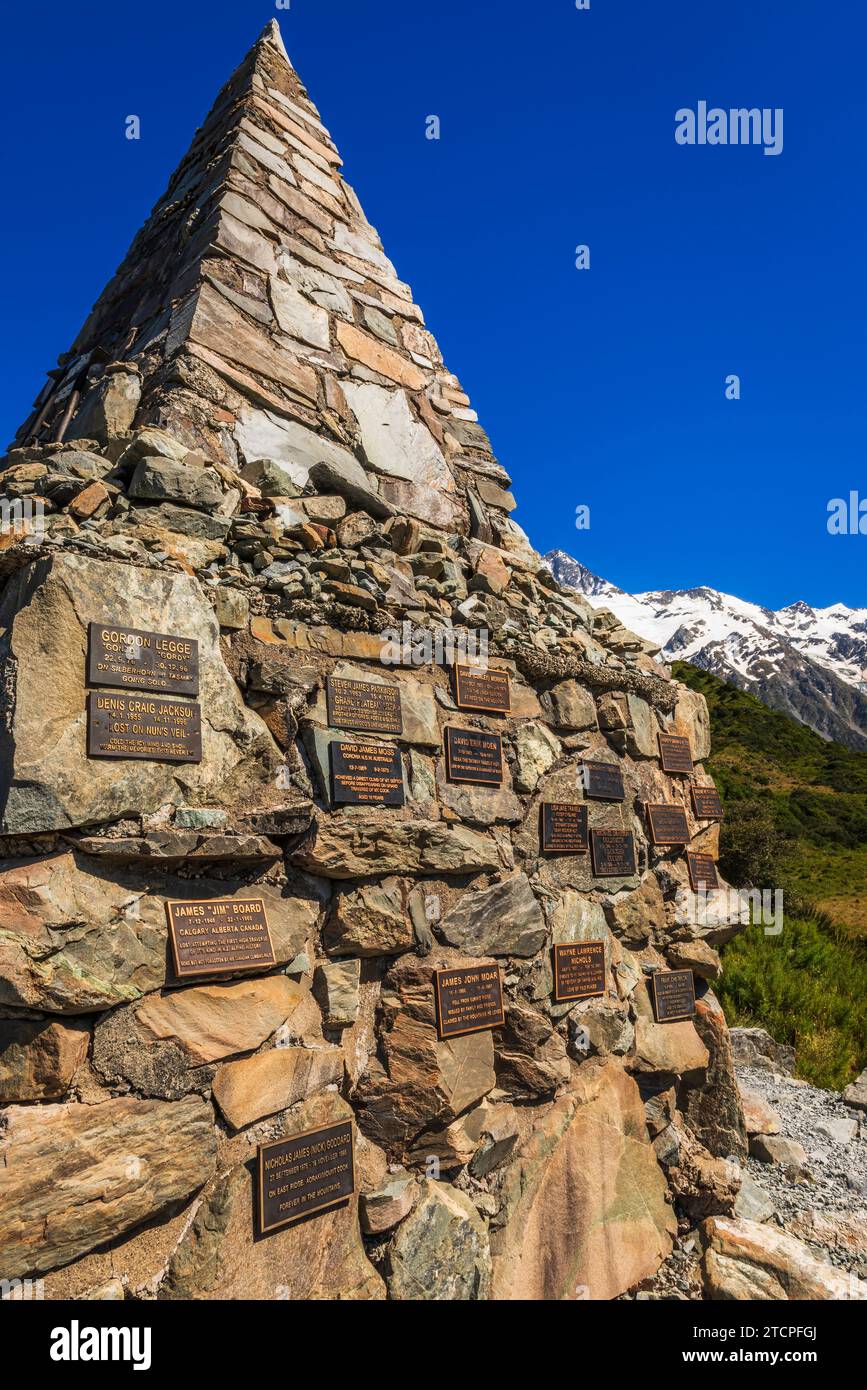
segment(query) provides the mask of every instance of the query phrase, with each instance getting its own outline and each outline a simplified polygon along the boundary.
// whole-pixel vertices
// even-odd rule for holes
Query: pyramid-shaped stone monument
[[[745,1137],[724,1016],[710,988],[721,967],[714,947],[736,931],[716,868],[720,811],[702,761],[709,755],[707,707],[610,616],[560,588],[514,520],[510,479],[342,173],[340,157],[271,23],[222,92],[163,196],[17,435],[2,468],[0,651],[4,724],[0,787],[0,1280],[42,1279],[45,1298],[286,1299],[611,1299],[652,1277],[671,1252],[678,1220],[731,1212]]]

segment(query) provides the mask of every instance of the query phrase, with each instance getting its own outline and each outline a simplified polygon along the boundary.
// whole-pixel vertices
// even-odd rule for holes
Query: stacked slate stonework
[[[340,171],[341,159],[271,25],[224,89],[169,187],[9,450],[0,481],[12,519],[0,541],[3,743],[0,794],[0,1279],[44,1279],[44,1297],[510,1299],[613,1298],[655,1275],[680,1227],[732,1209],[744,1136],[725,1022],[709,986],[720,970],[714,947],[733,932],[724,908],[697,926],[681,910],[688,884],[685,848],[648,843],[647,803],[682,806],[692,849],[716,856],[718,823],[696,819],[690,794],[709,751],[707,708],[612,618],[562,591],[513,520],[509,477]],[[142,698],[145,724],[171,687],[104,687],[89,668],[93,643],[122,628],[197,643],[201,757],[105,756],[92,744],[93,696]],[[257,1146],[352,1121],[356,1191],[347,1200],[260,1237],[256,1222]],[[166,905],[253,900],[265,904],[274,963],[183,977],[172,951]],[[435,971],[483,965],[500,971],[502,1022],[444,1038],[435,1005]],[[589,829],[632,834],[636,871],[601,877],[589,852],[543,852],[541,806],[586,805]],[[395,804],[334,799],[334,745],[366,742],[399,754]],[[343,729],[329,718],[326,678],[388,686],[400,696],[399,732]],[[553,1000],[552,946],[592,942],[604,948],[603,991],[575,1002]],[[443,752],[446,728],[500,736],[502,776],[486,785],[449,777]],[[457,708],[451,658],[472,666],[487,645],[488,671],[507,677],[508,713]],[[694,972],[696,1016],[657,1022],[650,985],[655,971]],[[622,770],[623,800],[586,797],[580,769],[587,758]],[[694,771],[662,772],[659,734],[688,739]]]

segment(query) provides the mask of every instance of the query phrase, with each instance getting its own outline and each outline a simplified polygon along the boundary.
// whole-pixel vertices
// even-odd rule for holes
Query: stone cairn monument
[[[0,578],[3,726],[0,807],[0,1281],[38,1280],[45,1299],[613,1299],[653,1277],[685,1229],[733,1209],[745,1139],[725,1020],[710,987],[720,968],[714,947],[737,930],[713,890],[700,917],[683,907],[715,884],[720,805],[702,763],[709,751],[707,707],[608,614],[561,590],[512,518],[510,479],[340,170],[341,160],[272,23],[227,84],[143,230],[35,404],[3,463]]]

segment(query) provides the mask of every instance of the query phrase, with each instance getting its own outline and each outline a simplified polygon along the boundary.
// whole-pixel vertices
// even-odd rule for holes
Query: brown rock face
[[[729,1034],[722,1008],[714,995],[708,992],[697,1002],[695,1028],[708,1053],[708,1064],[703,1083],[697,1087],[684,1083],[679,1102],[687,1123],[710,1153],[723,1158],[745,1158],[747,1154],[747,1135],[739,1088],[735,1075]]]
[[[111,873],[89,857],[68,852],[37,860],[7,861],[0,866],[0,1004],[67,1014],[94,1012],[129,1002],[164,986],[171,977],[165,901],[233,896],[238,889],[222,880],[174,878],[115,867]],[[277,961],[289,962],[301,951],[319,914],[319,902],[311,885],[300,881],[283,891],[266,882],[240,890],[240,896],[264,897]]]
[[[586,1064],[576,1081],[575,1093],[563,1096],[548,1108],[504,1172],[500,1187],[501,1210],[491,1241],[493,1260],[492,1297],[499,1299],[610,1299],[652,1274],[671,1249],[671,1238],[676,1228],[672,1210],[664,1203],[665,1183],[649,1143],[638,1088],[615,1061]]]
[[[253,1208],[251,1164],[238,1165],[208,1189],[193,1223],[172,1258],[159,1297],[169,1299],[242,1300],[364,1300],[385,1298],[385,1287],[364,1253],[359,1230],[356,1199],[307,1221],[288,1226],[254,1243],[251,1239],[251,1215]],[[336,1123],[352,1116],[352,1109],[337,1096],[325,1095],[308,1100],[283,1122],[279,1138]]]
[[[391,968],[384,982],[382,998],[381,1064],[373,1062],[358,1088],[359,1124],[367,1135],[400,1155],[422,1131],[445,1126],[488,1093],[495,1085],[493,1035],[487,1030],[444,1041],[437,1038],[432,984],[434,964],[456,966],[478,962],[453,957],[440,959],[439,954],[422,962],[414,956],[405,956]]]
[[[60,1021],[0,1020],[0,1103],[57,1099],[66,1093],[76,1071],[87,1056],[90,1032],[86,1024],[76,1021],[66,1022]]]
[[[300,1100],[342,1080],[344,1061],[341,1048],[312,1049],[280,1047],[240,1061],[228,1063],[219,1069],[213,1083],[214,1098],[224,1116],[233,1129],[240,1129],[263,1117],[285,1109]]]
[[[173,1104],[122,1098],[94,1106],[51,1106],[7,1110],[0,1143],[0,1205],[5,1213],[0,1233],[0,1273],[7,1278],[45,1271],[64,1264],[121,1235],[187,1197],[203,1185],[212,1174],[217,1157],[212,1108],[199,1098],[191,1097]]]
[[[743,1219],[712,1217],[702,1226],[702,1238],[705,1247],[703,1265],[706,1296],[712,1299],[785,1301],[790,1300],[867,1300],[867,1286],[860,1280],[816,1259],[800,1241],[770,1226]]]
[[[26,567],[9,583],[0,606],[0,655],[9,739],[4,743],[0,779],[0,813],[6,833],[30,833],[79,826],[153,811],[165,800],[226,805],[268,782],[280,758],[265,725],[245,706],[223,662],[218,645],[219,629],[195,579],[127,566],[112,567],[80,556],[62,554]],[[179,764],[144,760],[88,758],[86,751],[86,696],[85,669],[89,622],[110,622],[132,610],[138,627],[190,636],[199,641],[202,762]]]

